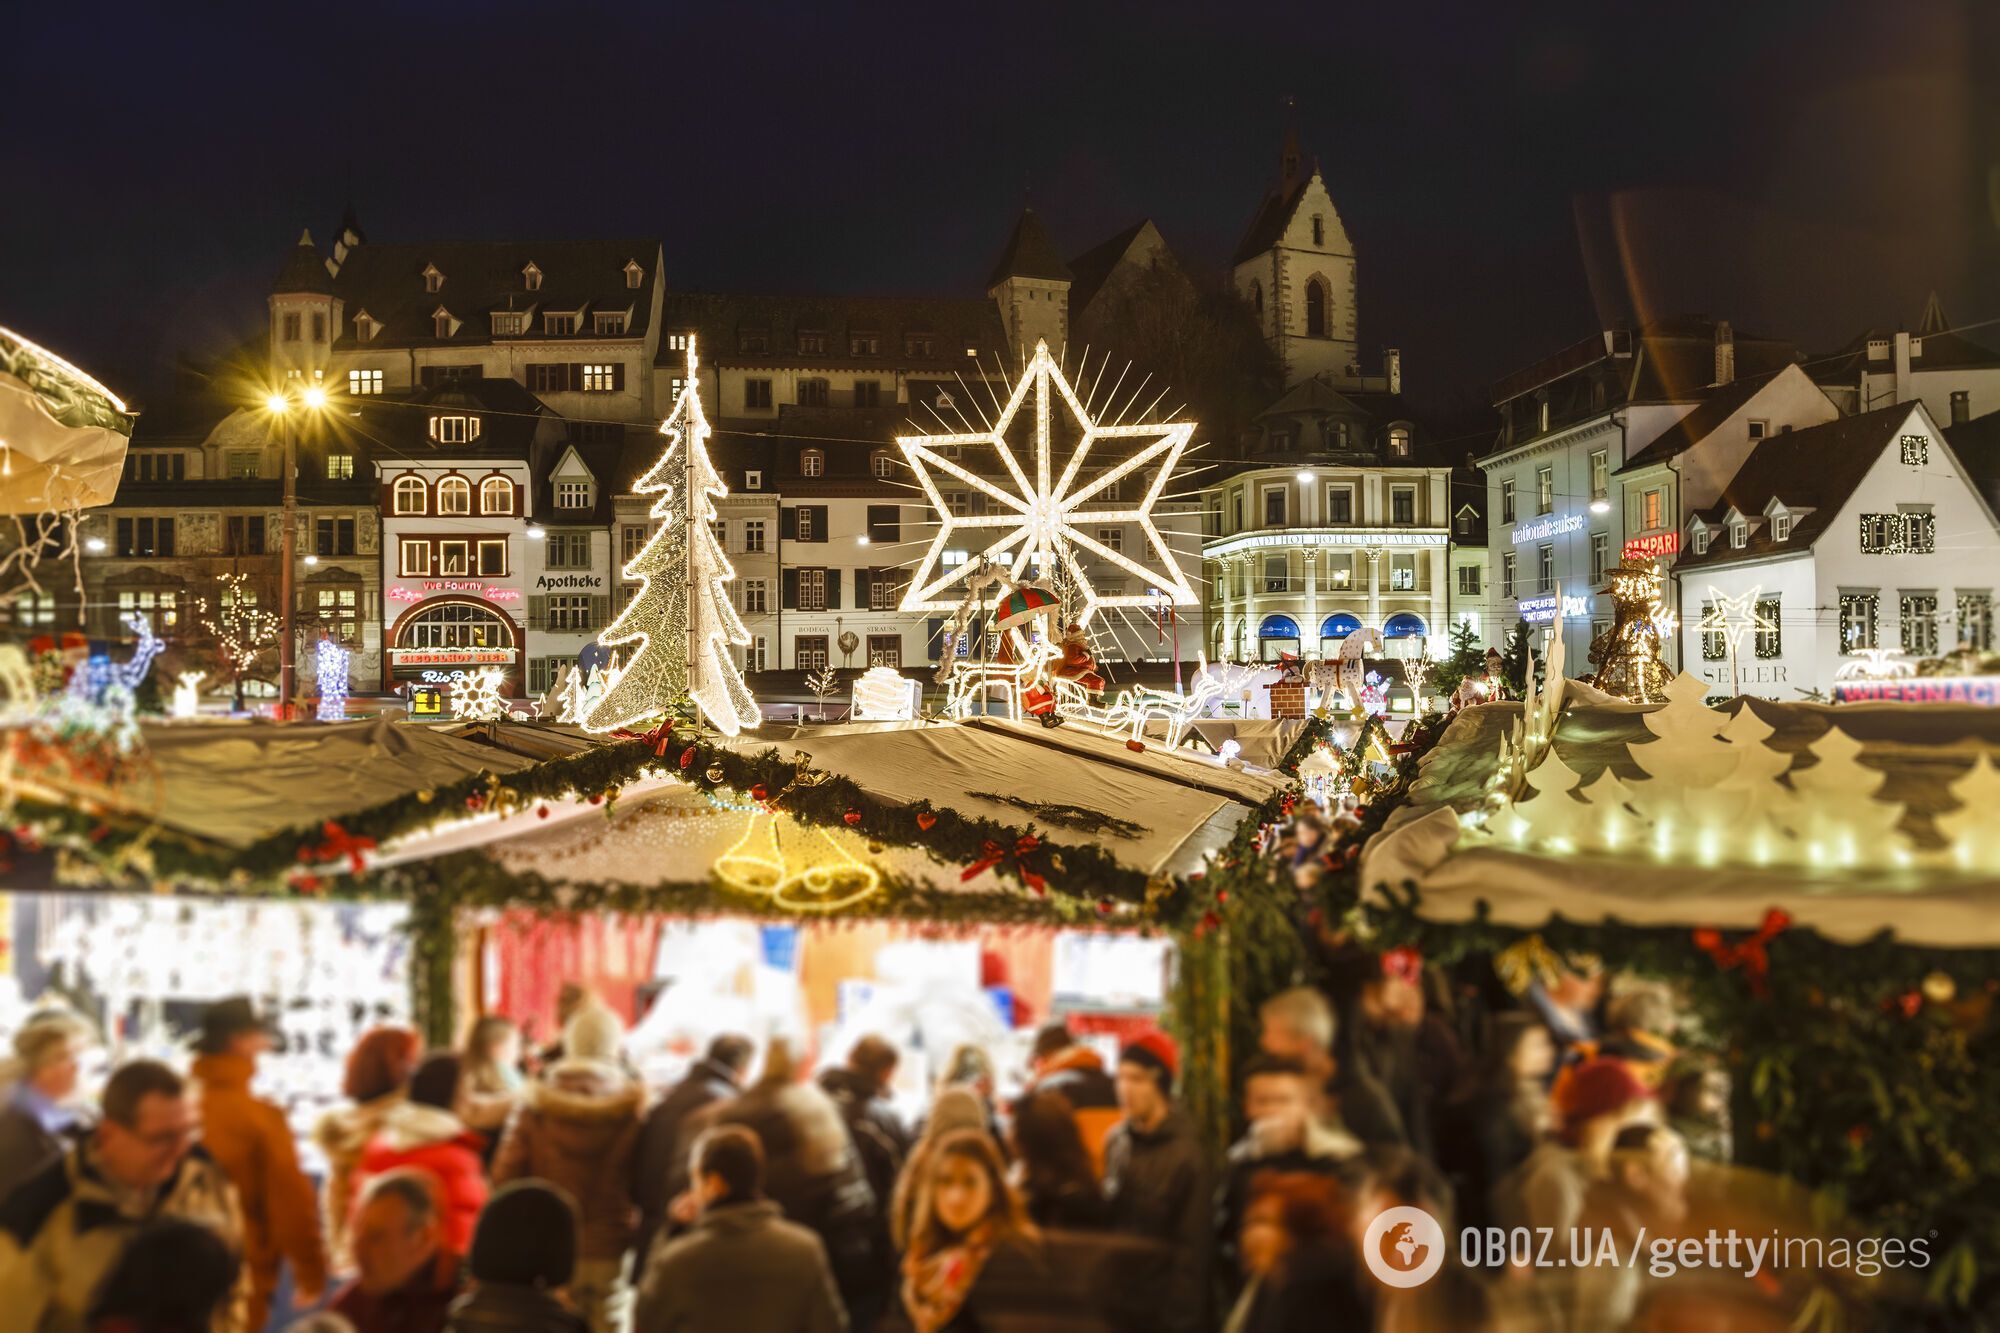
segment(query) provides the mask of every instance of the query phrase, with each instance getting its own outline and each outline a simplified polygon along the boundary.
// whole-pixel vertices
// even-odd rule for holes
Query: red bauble
[[[679,767],[683,770],[688,769],[692,764],[696,754],[694,747],[690,746],[683,750],[678,761]]]
[[[768,789],[762,784],[755,784],[751,789],[750,793],[753,799],[760,802],[765,801],[768,797]]]
[[[550,817],[551,813],[550,807],[545,804],[538,806],[537,813],[537,817],[541,819],[546,819]]]
[[[918,811],[915,816],[915,821],[921,830],[928,831],[936,825],[938,815],[929,811]]]
[[[843,818],[846,823],[850,826],[856,826],[862,821],[862,814],[859,810],[850,809],[844,813]]]
[[[1127,749],[1134,752],[1143,752],[1146,747],[1143,741],[1135,739],[1129,739],[1124,743]]]

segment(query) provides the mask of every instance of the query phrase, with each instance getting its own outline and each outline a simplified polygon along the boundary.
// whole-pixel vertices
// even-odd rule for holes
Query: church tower
[[[1033,209],[1024,208],[988,281],[988,294],[996,303],[1017,363],[1032,354],[1036,341],[1044,339],[1059,357],[1068,338],[1068,296],[1073,276]]]
[[[1359,378],[1355,251],[1314,160],[1301,151],[1294,107],[1282,144],[1277,181],[1261,203],[1233,258],[1233,281],[1240,295],[1253,307],[1265,337],[1285,365],[1288,385],[1322,374],[1336,381]]]
[[[309,231],[303,231],[286,265],[277,278],[269,295],[271,368],[274,379],[281,384],[294,378],[313,383],[323,378],[330,359],[332,342],[338,337],[344,304],[334,293],[333,274],[327,261],[320,255]]]

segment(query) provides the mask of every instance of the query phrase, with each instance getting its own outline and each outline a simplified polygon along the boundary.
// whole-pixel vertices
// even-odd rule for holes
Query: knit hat
[[[1649,1099],[1654,1095],[1622,1059],[1595,1058],[1573,1068],[1557,1081],[1554,1091],[1554,1107],[1564,1133],[1572,1133],[1590,1120],[1620,1111],[1634,1102]]]
[[[1160,1031],[1150,1031],[1135,1037],[1120,1050],[1119,1061],[1136,1065],[1151,1073],[1159,1084],[1163,1093],[1170,1093],[1178,1071],[1179,1056],[1177,1046],[1170,1037]]]
[[[478,1217],[469,1257],[471,1276],[478,1281],[555,1289],[571,1283],[576,1259],[578,1223],[575,1207],[567,1194],[542,1180],[528,1179],[508,1183],[493,1194]]]
[[[563,1062],[618,1068],[624,1034],[621,1022],[615,1013],[601,1003],[593,1000],[585,1002],[569,1019],[563,1030]]]

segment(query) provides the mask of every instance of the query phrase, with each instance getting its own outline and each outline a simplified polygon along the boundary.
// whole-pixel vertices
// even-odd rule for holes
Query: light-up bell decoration
[[[764,899],[789,912],[804,914],[833,913],[859,904],[880,891],[880,874],[843,845],[842,836],[829,829],[807,826],[783,812],[762,807],[749,814],[742,836],[715,862],[714,873],[725,886],[744,894]]]

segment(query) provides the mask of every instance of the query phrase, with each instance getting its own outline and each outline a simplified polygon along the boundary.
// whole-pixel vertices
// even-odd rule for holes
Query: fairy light
[[[892,668],[873,666],[854,682],[852,689],[853,716],[858,720],[909,720],[914,717],[916,684]]]
[[[662,716],[680,695],[689,696],[709,724],[728,737],[761,724],[762,711],[735,664],[729,649],[753,642],[730,600],[727,585],[736,575],[713,532],[716,500],[729,494],[706,451],[711,430],[700,399],[696,338],[688,335],[683,386],[660,430],[669,440],[661,456],[632,489],[639,494],[660,493],[649,514],[662,522],[658,531],[622,569],[625,578],[643,581],[640,590],[598,641],[606,646],[640,645],[620,676],[581,718],[585,730],[601,734]]]
[[[471,671],[451,687],[450,704],[454,719],[466,721],[497,721],[507,716],[507,702],[500,691],[505,675],[501,668],[488,666]]]
[[[179,720],[188,720],[199,716],[199,688],[208,673],[200,671],[183,671],[178,674],[170,708],[170,717]]]
[[[320,721],[341,721],[345,719],[349,680],[350,651],[331,639],[321,639],[317,646],[315,673],[319,696],[315,717]]]
[[[1709,599],[1698,627],[1703,633],[1719,635],[1725,643],[1731,668],[1732,694],[1740,694],[1739,651],[1744,636],[1751,633],[1768,634],[1777,633],[1778,625],[1765,615],[1759,599],[1761,585],[1753,585],[1747,592],[1735,597],[1727,596],[1712,583],[1708,587]]]
[[[1033,561],[1041,575],[1065,571],[1083,597],[1076,622],[1087,627],[1100,607],[1156,607],[1163,596],[1174,605],[1196,605],[1199,600],[1154,521],[1153,512],[1192,436],[1193,423],[1101,423],[1094,421],[1043,340],[1039,343],[990,430],[898,437],[898,442],[940,524],[901,601],[900,610],[952,612],[958,604],[941,595],[990,560],[1006,560],[1010,577],[1018,581]],[[1094,526],[1136,523],[1159,566],[1152,569],[1097,539]],[[1078,552],[1086,552],[1135,576],[1142,593],[1100,594],[1081,565]],[[955,515],[938,487],[937,472],[979,490],[996,503],[999,511],[982,515]],[[1140,503],[1130,507],[1095,506],[1090,502],[1128,475],[1158,462]],[[1148,440],[1128,457],[1086,483],[1078,477],[1096,445],[1109,440]],[[969,447],[992,448],[1013,487],[1008,490],[968,469],[945,452]],[[1057,399],[1066,407],[1082,434],[1057,476],[1050,427]],[[1006,436],[1031,396],[1034,433],[1030,475]],[[995,533],[969,561],[945,566],[945,550],[966,531]]]
[[[210,617],[206,599],[197,599],[196,611],[204,630],[215,639],[219,652],[230,665],[234,676],[239,678],[248,672],[265,650],[276,645],[281,633],[281,618],[275,613],[257,609],[254,593],[248,587],[248,575],[230,573],[217,576],[219,611]]]

